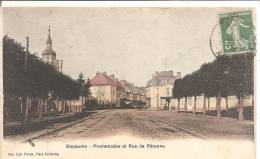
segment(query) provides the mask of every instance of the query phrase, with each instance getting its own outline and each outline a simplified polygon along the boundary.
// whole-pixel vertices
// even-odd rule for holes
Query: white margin
[[[260,142],[259,138],[260,128],[260,116],[259,99],[259,95],[260,89],[259,85],[257,81],[259,81],[260,79],[260,68],[259,70],[260,64],[260,58],[259,53],[260,47],[259,42],[260,32],[259,28],[260,24],[259,20],[260,14],[260,2],[258,2],[258,4],[256,7],[256,43],[256,55],[255,72],[256,74],[254,83],[255,83],[255,103],[255,133],[256,151],[256,159],[260,158],[260,150],[259,146]]]
[[[256,19],[257,19],[256,23],[257,47],[256,45],[257,50],[260,50],[259,40],[260,32],[259,28],[260,24],[259,20],[260,14],[260,1],[161,1],[163,2],[155,1],[2,1],[2,7],[239,7],[241,8],[252,7],[256,8]],[[259,145],[260,139],[259,141],[260,123],[260,112],[259,103],[259,95],[260,89],[259,85],[256,81],[260,81],[259,75],[260,73],[260,57],[257,51],[256,56],[256,60],[255,67],[256,73],[255,86],[255,106],[256,110],[255,111],[256,115],[255,119],[255,131],[256,153],[256,159],[260,158]],[[0,78],[2,82],[2,75]],[[1,27],[0,30],[2,34],[2,32]]]
[[[259,2],[257,1],[2,1],[2,7],[240,7],[244,8],[245,7],[254,7],[259,6]]]

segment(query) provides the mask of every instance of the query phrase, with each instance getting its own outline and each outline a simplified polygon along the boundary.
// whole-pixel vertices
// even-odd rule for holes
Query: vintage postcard
[[[3,107],[1,114],[2,137],[0,145],[2,159],[23,159],[27,158],[44,159],[60,158],[111,159],[130,159],[134,158],[171,159],[256,159],[256,123],[258,116],[256,85],[257,74],[256,70],[257,60],[257,36],[259,20],[259,2],[238,3],[230,2],[225,5],[217,2],[189,3],[118,3],[104,5],[72,2],[64,3],[65,5],[49,2],[47,6],[31,2],[32,6],[29,2],[16,5],[3,4],[1,9],[2,31],[2,78],[3,82],[1,103]]]

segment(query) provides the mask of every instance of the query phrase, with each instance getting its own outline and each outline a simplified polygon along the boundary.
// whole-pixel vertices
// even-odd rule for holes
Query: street
[[[147,139],[158,139],[162,140],[173,139],[194,138],[207,139],[221,139],[225,138],[234,139],[245,139],[254,140],[254,123],[250,121],[237,121],[236,119],[224,118],[219,119],[214,116],[209,116],[205,117],[201,115],[195,115],[182,113],[178,113],[170,111],[155,111],[124,109],[118,110],[103,110],[75,122],[63,123],[59,123],[48,126],[46,129],[19,135],[12,136],[8,136],[7,139],[29,140],[31,139],[36,140],[40,140],[72,138],[97,138],[115,136],[117,135],[122,136],[132,136]]]

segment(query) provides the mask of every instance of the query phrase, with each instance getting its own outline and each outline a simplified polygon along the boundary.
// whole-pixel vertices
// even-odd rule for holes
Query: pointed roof
[[[102,86],[109,85],[117,87],[123,87],[123,86],[119,81],[115,81],[111,78],[103,73],[97,73],[95,77],[90,80],[90,84],[93,86]]]
[[[46,41],[46,48],[43,50],[42,55],[51,55],[56,56],[56,53],[52,47],[52,42],[50,34],[50,26],[49,26],[48,30],[49,34],[48,32],[48,37]]]
[[[48,37],[46,41],[46,45],[50,44],[51,45],[52,45],[52,41],[50,35],[50,26],[49,24],[48,32],[48,34],[49,32]]]

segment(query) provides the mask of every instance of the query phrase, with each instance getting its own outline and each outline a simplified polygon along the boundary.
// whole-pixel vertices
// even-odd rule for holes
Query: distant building
[[[123,98],[128,100],[135,101],[141,101],[145,102],[146,96],[145,98],[146,92],[145,87],[142,87],[136,86],[132,83],[129,82],[125,80],[122,80],[120,81],[123,86],[124,90],[123,88]]]
[[[124,80],[119,81],[115,76],[114,74],[109,75],[105,72],[97,72],[95,76],[90,80],[91,88],[90,86],[91,93],[93,98],[97,100],[98,104],[105,105],[116,105],[116,107],[120,107],[120,103],[123,101],[131,103],[141,102],[139,101],[145,102],[146,100],[145,96],[146,90],[145,92],[145,87],[139,87],[134,85],[134,84]]]
[[[101,72],[97,72],[95,77],[90,80],[91,87],[90,88],[93,99],[94,97],[98,102],[98,104],[112,105],[113,104],[117,106],[115,107],[120,107],[120,99],[122,98],[123,88],[123,87],[119,81],[112,75],[110,76],[105,73],[107,72],[99,73]]]
[[[172,91],[174,84],[175,80],[181,78],[181,72],[177,72],[177,74],[178,75],[174,76],[173,71],[166,71],[158,72],[158,71],[153,74],[152,79],[148,81],[146,89],[146,95],[149,101],[150,107],[153,109],[162,109],[165,107],[169,106],[170,99],[172,96]]]
[[[49,32],[48,37],[46,41],[46,48],[43,50],[42,55],[42,60],[46,63],[50,64],[50,65],[54,66],[55,69],[61,72],[62,72],[62,67],[63,61],[61,60],[57,60],[56,57],[56,53],[52,47],[52,40],[50,34],[50,28],[49,26],[48,32],[48,34]]]

